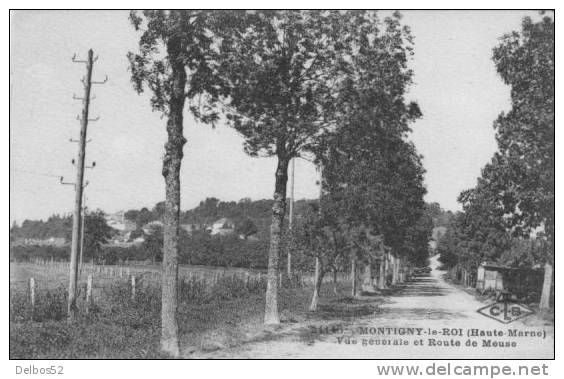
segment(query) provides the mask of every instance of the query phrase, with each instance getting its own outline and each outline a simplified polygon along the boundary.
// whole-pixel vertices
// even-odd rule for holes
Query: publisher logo
[[[503,301],[490,304],[477,310],[477,312],[485,316],[496,320],[504,324],[508,324],[514,321],[522,318],[534,313],[534,311],[525,305],[508,301]]]

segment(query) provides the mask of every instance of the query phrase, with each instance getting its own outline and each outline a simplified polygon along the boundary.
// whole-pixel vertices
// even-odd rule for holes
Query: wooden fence
[[[91,263],[83,264],[78,280],[79,300],[86,302],[86,310],[96,301],[101,301],[105,290],[116,284],[127,285],[130,292],[129,297],[134,300],[142,288],[159,286],[161,281],[161,270],[145,265],[98,265]],[[36,259],[30,263],[20,263],[24,268],[28,268],[32,276],[22,280],[18,278],[9,281],[12,289],[24,290],[33,310],[36,304],[37,296],[41,295],[43,289],[67,288],[68,282],[69,262]],[[267,275],[263,272],[251,272],[240,269],[206,268],[196,267],[184,267],[179,272],[179,281],[202,288],[204,293],[212,294],[214,287],[219,283],[225,281],[237,281],[248,290],[255,289],[259,286],[266,286]],[[288,279],[285,274],[279,273],[279,284],[281,288],[293,286],[304,287],[310,287],[314,285],[314,275],[310,273],[297,273],[292,279]],[[340,283],[351,281],[351,274],[339,273],[336,280]],[[332,283],[334,279],[332,274],[326,274],[323,281],[326,284]]]

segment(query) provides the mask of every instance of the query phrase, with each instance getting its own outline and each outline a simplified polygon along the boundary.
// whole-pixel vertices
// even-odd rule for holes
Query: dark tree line
[[[69,230],[72,226],[72,217],[70,216],[52,215],[46,221],[40,220],[24,220],[21,225],[17,225],[14,221],[10,229],[10,240],[14,241],[21,238],[42,239],[53,237],[62,238],[66,238]]]
[[[508,113],[502,112],[494,122],[498,149],[488,164],[484,167],[475,187],[461,193],[458,199],[464,210],[456,215],[439,247],[442,262],[449,266],[460,265],[474,271],[481,262],[490,261],[506,264],[516,267],[529,267],[544,265],[546,274],[541,308],[548,306],[552,268],[554,260],[554,180],[555,176],[554,133],[554,21],[552,16],[544,15],[539,22],[524,17],[521,30],[505,35],[498,46],[493,50],[493,61],[502,80],[510,87],[512,107]]]

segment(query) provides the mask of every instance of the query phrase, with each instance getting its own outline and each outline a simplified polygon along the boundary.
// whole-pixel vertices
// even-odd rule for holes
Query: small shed
[[[478,267],[477,274],[476,289],[481,292],[492,291],[507,291],[519,298],[527,298],[530,300],[535,300],[540,297],[542,291],[543,279],[543,269],[523,268],[518,268],[488,263],[483,263]]]

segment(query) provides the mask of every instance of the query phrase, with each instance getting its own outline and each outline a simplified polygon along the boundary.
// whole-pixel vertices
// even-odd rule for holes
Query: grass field
[[[14,359],[33,358],[53,359],[58,358],[166,358],[159,353],[160,313],[160,290],[158,280],[139,288],[135,299],[131,300],[127,277],[109,277],[99,287],[100,292],[87,315],[84,302],[79,302],[81,316],[74,325],[69,326],[66,321],[66,287],[69,268],[26,264],[14,264],[11,268],[10,335],[10,357]],[[179,327],[182,355],[188,358],[203,353],[254,341],[275,338],[286,330],[294,328],[306,328],[303,338],[307,338],[307,323],[325,323],[340,322],[348,316],[339,311],[340,304],[344,301],[350,311],[349,289],[348,283],[340,282],[335,295],[332,285],[323,285],[320,312],[313,314],[307,311],[312,291],[312,287],[285,283],[280,290],[279,306],[282,324],[277,330],[265,329],[263,325],[265,278],[250,285],[244,281],[245,271],[240,269],[228,270],[221,268],[197,267],[181,267],[182,276],[191,278],[182,284],[180,292],[179,315]],[[25,286],[29,277],[34,277],[38,286],[35,310],[31,310]],[[362,314],[373,312],[373,307],[359,303],[355,312]],[[199,274],[219,280],[202,288]],[[130,267],[130,272],[141,272]],[[142,272],[150,271],[144,266]],[[249,273],[258,276],[259,272]]]

